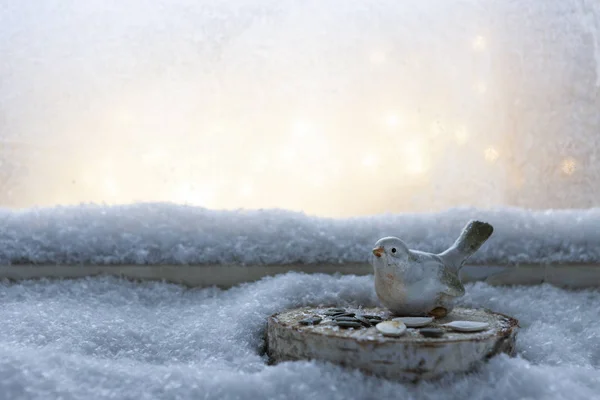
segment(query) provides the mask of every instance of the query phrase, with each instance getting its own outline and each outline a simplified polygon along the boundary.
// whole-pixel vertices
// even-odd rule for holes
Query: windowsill
[[[18,280],[47,278],[52,279],[69,279],[100,275],[120,276],[137,280],[161,280],[193,287],[204,287],[209,286],[230,287],[245,282],[255,281],[265,277],[293,271],[303,273],[347,274],[366,275],[371,274],[371,267],[367,264],[320,264],[308,265],[297,264],[260,266],[218,265],[39,265],[25,264],[17,265],[0,266],[0,279]],[[484,281],[494,285],[531,285],[549,283],[556,286],[575,289],[594,287],[600,287],[600,264],[572,264],[521,264],[513,266],[483,265],[469,265],[464,267],[461,274],[464,282]]]

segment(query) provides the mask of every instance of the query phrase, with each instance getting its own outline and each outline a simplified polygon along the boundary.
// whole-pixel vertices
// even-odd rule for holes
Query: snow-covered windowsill
[[[0,212],[0,277],[14,279],[49,277],[68,278],[102,274],[119,275],[137,279],[164,280],[195,286],[229,286],[288,271],[353,274],[361,275],[370,274],[366,256],[378,238],[391,235],[401,237],[411,248],[439,253],[452,244],[468,219],[480,219],[490,223],[496,228],[491,238],[472,258],[462,272],[466,281],[482,280],[499,284],[533,284],[547,282],[560,286],[575,287],[600,286],[600,244],[598,229],[600,210],[532,211],[506,208],[491,210],[464,208],[437,213],[383,215],[342,219],[320,218],[283,210],[217,211],[194,207],[153,203],[122,206],[87,205]]]

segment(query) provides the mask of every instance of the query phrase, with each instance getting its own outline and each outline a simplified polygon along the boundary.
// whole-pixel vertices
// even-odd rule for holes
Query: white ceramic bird
[[[452,247],[440,254],[433,254],[409,249],[403,241],[395,237],[388,237],[378,240],[372,252],[370,261],[374,269],[376,293],[382,304],[396,315],[405,316],[416,316],[429,315],[440,319],[452,310],[455,299],[464,295],[465,290],[458,274],[465,261],[480,248],[483,243],[492,235],[493,228],[490,224],[478,221],[470,221]]]

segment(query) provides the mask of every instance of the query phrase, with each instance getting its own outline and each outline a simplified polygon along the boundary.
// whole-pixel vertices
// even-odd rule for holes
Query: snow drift
[[[320,218],[283,210],[253,210],[217,211],[196,207],[154,203],[121,206],[88,205],[20,210],[0,209],[0,264],[231,264],[262,265],[332,263],[365,263],[370,250],[378,238],[390,235],[401,237],[412,248],[440,253],[453,243],[469,219],[480,219],[493,224],[495,231],[489,241],[471,258],[470,263],[571,263],[600,261],[600,209],[553,211],[534,211],[506,208],[483,210],[469,208],[455,209],[433,214],[395,214],[343,219]]]
[[[569,292],[550,286],[499,288],[480,283],[468,286],[463,305],[489,308],[518,318],[522,328],[518,336],[516,358],[496,357],[473,374],[446,377],[439,382],[404,385],[365,376],[359,372],[317,362],[296,362],[267,367],[264,355],[264,337],[267,315],[293,307],[307,305],[376,305],[376,298],[371,277],[312,275],[291,273],[222,291],[214,288],[187,290],[179,286],[162,283],[134,283],[113,278],[91,278],[75,281],[27,281],[16,284],[0,283],[0,397],[10,399],[62,398],[75,399],[193,399],[398,399],[586,399],[597,398],[600,388],[600,290]]]

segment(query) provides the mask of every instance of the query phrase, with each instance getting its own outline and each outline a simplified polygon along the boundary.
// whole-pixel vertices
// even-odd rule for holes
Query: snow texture
[[[531,211],[516,209],[481,210],[469,208],[455,209],[433,214],[401,214],[343,219],[320,218],[283,210],[219,211],[180,205],[150,203],[124,206],[86,205],[13,211],[0,208],[0,264],[235,264],[258,265],[333,263],[364,263],[375,242],[383,236],[397,236],[406,241],[410,248],[439,253],[451,246],[469,219],[478,219],[491,223],[496,230],[488,242],[470,259],[470,263],[505,263],[600,262],[600,239],[599,235],[600,209],[561,211]]]
[[[501,288],[479,283],[467,287],[468,295],[461,301],[464,305],[489,308],[518,318],[522,328],[518,336],[517,357],[497,356],[472,374],[449,376],[438,382],[406,385],[368,377],[357,371],[319,362],[296,362],[267,366],[264,351],[265,320],[269,315],[292,307],[308,305],[372,306],[377,303],[371,277],[315,275],[288,273],[224,291],[215,288],[189,289],[166,283],[135,283],[110,277],[90,278],[74,281],[26,281],[18,283],[0,283],[0,397],[4,399],[272,399],[511,399],[594,399],[600,392],[600,290],[570,292],[550,286]]]

